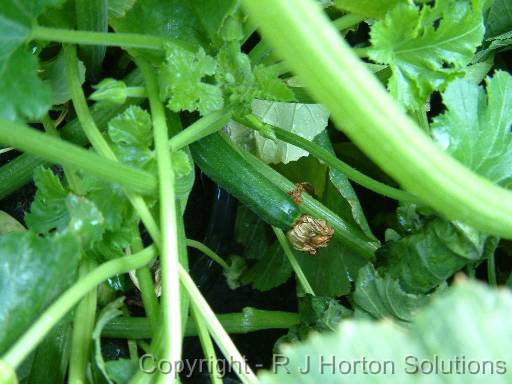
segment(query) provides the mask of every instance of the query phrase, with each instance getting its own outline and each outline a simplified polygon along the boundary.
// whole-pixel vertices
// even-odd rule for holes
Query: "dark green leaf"
[[[52,95],[52,104],[63,104],[72,98],[68,86],[63,51],[61,50],[58,55],[49,61],[41,63],[41,77],[44,83],[50,87]],[[85,81],[85,67],[81,61],[79,61],[79,67],[78,71],[80,84]]]
[[[486,251],[485,244],[488,237],[460,223],[452,223],[440,218],[429,219],[422,229],[396,241],[390,241],[377,251],[377,257],[382,262],[384,274],[389,273],[391,278],[399,280],[400,284],[406,292],[415,293],[426,293],[440,284],[467,264],[480,260],[484,257]]]
[[[2,91],[0,97],[0,117],[11,120],[22,119],[36,119],[41,117],[51,105],[51,94],[49,88],[41,82],[37,75],[37,59],[25,46],[25,41],[29,37],[32,26],[36,19],[46,7],[61,4],[63,0],[44,0],[20,2],[16,0],[3,0],[0,9],[0,87]]]
[[[69,213],[65,206],[65,202],[68,192],[62,185],[59,178],[49,169],[40,167],[34,171],[34,179],[37,189],[36,194],[29,213],[25,215],[25,221],[29,229],[39,233],[47,233],[53,230],[61,231],[69,224]]]
[[[153,0],[137,0],[134,6],[128,9],[122,9],[120,13],[124,13],[123,17],[114,17],[111,11],[110,18],[110,23],[117,32],[124,32],[163,36],[170,39],[183,41],[197,47],[204,45],[208,42],[201,24],[197,18],[192,6],[189,2],[181,0],[171,0],[167,1]],[[160,61],[162,57],[154,51],[142,50],[147,59],[148,58]],[[133,0],[129,0],[129,4]],[[119,11],[119,7],[115,8]]]
[[[340,322],[344,319],[351,317],[352,311],[339,304],[334,298],[327,297],[307,295],[298,299],[300,323],[289,330],[288,334],[278,340],[275,344],[278,346],[284,343],[289,343],[302,341],[306,340],[311,333],[315,332],[319,332],[323,333],[336,331]]]
[[[509,31],[512,31],[512,3],[508,0],[494,0],[488,14],[486,22],[486,35],[489,37],[494,37],[502,34]]]
[[[2,305],[0,309],[0,353],[3,353],[10,344],[19,337],[47,305],[61,293],[74,279],[80,255],[80,247],[77,237],[69,233],[46,238],[39,237],[31,231],[21,233],[13,233],[0,236],[0,294],[2,298]]]
[[[323,200],[325,205],[343,218],[352,221],[361,228],[362,231],[371,239],[376,239],[370,229],[358,198],[348,178],[341,172],[335,169],[329,169],[329,177],[330,183],[327,183],[326,189]],[[325,130],[315,137],[314,141],[321,146],[326,149],[334,155],[335,153],[328,135]],[[342,198],[340,200],[340,194]]]
[[[55,328],[50,331],[36,350],[28,381],[29,384],[63,384],[65,377],[69,360],[71,347],[71,325],[69,317],[65,317]]]
[[[354,292],[352,297],[356,305],[364,310],[375,318],[389,317],[408,322],[412,321],[414,313],[420,308],[427,304],[429,297],[424,295],[417,295],[406,293],[400,286],[399,282],[388,275],[381,277],[374,268],[372,264],[368,264],[359,271]]]
[[[267,251],[264,257],[259,260],[253,265],[245,271],[241,277],[241,282],[244,284],[251,284],[252,287],[261,291],[266,291],[276,287],[286,282],[290,277],[292,273],[292,268],[279,243],[276,241]]]
[[[138,362],[130,360],[124,359],[117,360],[113,360],[105,362],[105,367],[108,375],[114,383],[119,384],[128,384],[133,376],[138,372],[139,368]]]
[[[234,237],[235,241],[243,245],[244,249],[243,256],[247,259],[259,259],[263,258],[271,243],[275,237],[271,232],[268,225],[261,219],[245,206],[240,205],[237,210],[237,214],[235,222]]]
[[[303,271],[315,294],[322,296],[328,296],[335,297],[348,294],[351,289],[351,282],[354,281],[359,269],[366,264],[365,258],[350,250],[337,238],[333,238],[326,248],[321,248],[316,255],[313,256],[302,252],[295,252],[296,257]]]
[[[52,95],[49,86],[43,83],[37,75],[38,66],[36,57],[27,50],[25,46],[20,46],[15,51],[5,55],[0,54],[0,88],[2,91],[0,94],[0,117],[6,119],[11,120],[38,119],[47,111],[51,104]],[[0,47],[2,44],[0,39]]]
[[[435,118],[432,126],[433,134],[438,143],[451,155],[476,172],[498,184],[507,185],[511,182],[512,172],[510,165],[512,158],[512,136],[510,132],[512,121],[512,76],[505,72],[497,71],[493,78],[487,80],[487,98],[482,87],[464,80],[457,80],[450,84],[443,94],[443,101],[448,109],[444,114]]]
[[[203,0],[192,0],[190,2],[203,28],[208,34],[212,41],[217,41],[222,30],[222,28],[228,17],[233,15],[237,11],[239,2],[236,0],[211,0],[207,1]]]

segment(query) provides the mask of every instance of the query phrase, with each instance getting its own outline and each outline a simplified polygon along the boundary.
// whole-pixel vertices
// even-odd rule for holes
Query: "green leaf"
[[[371,263],[360,270],[356,282],[355,290],[352,295],[355,304],[375,318],[391,317],[400,321],[411,322],[415,312],[420,308],[427,304],[429,300],[429,296],[406,293],[400,286],[398,280],[394,279],[388,274],[381,278]]]
[[[241,52],[240,44],[236,41],[232,41],[224,44],[219,51],[217,55],[217,59],[218,67],[215,75],[218,84],[223,88],[225,103],[231,106],[238,115],[244,116],[251,111],[251,104],[255,98],[268,100],[291,101],[295,100],[294,94],[280,78],[277,70],[270,67],[259,65],[252,68],[249,56]],[[252,108],[254,111],[254,103]]]
[[[351,287],[351,281],[354,281],[359,269],[367,263],[364,257],[347,248],[340,240],[334,237],[326,248],[322,248],[313,256],[303,252],[295,252],[295,255],[303,271],[315,294],[322,296],[327,296],[336,297],[349,294]]]
[[[34,179],[37,189],[35,197],[31,207],[31,212],[25,215],[25,220],[28,227],[36,233],[45,234],[55,231],[59,232],[70,231],[79,236],[85,249],[93,246],[95,242],[101,239],[105,228],[105,221],[102,213],[93,202],[84,197],[79,196],[69,193],[62,185],[58,177],[49,169],[41,167],[34,172]],[[109,201],[113,198],[109,195]]]
[[[212,41],[218,41],[222,28],[228,17],[233,15],[237,11],[239,2],[236,0],[192,0],[190,2],[203,28],[208,34]]]
[[[21,46],[13,52],[7,55],[0,55],[0,118],[11,120],[34,120],[40,118],[47,111],[51,104],[52,95],[49,86],[43,83],[37,74],[38,66],[36,57],[27,50],[24,46]]]
[[[284,343],[288,343],[302,341],[306,340],[311,333],[316,332],[324,333],[336,331],[340,322],[344,319],[348,318],[352,316],[352,311],[337,302],[335,299],[328,297],[306,295],[303,297],[299,297],[298,302],[300,323],[289,330],[288,334],[278,340],[275,344],[278,346]]]
[[[486,25],[486,35],[489,37],[494,37],[502,34],[509,31],[512,31],[512,3],[508,0],[494,0],[487,16]]]
[[[116,32],[123,32],[144,34],[161,36],[191,44],[192,47],[206,46],[208,41],[206,34],[201,25],[190,3],[182,0],[171,0],[163,2],[159,0],[137,0],[135,4],[127,10],[116,7],[117,14],[125,14],[121,17],[116,17],[111,11],[109,22]],[[161,55],[150,50],[138,50],[147,58],[157,62],[161,62]],[[129,0],[128,7],[132,0]]]
[[[31,206],[31,211],[25,215],[25,221],[29,229],[33,230],[37,233],[47,233],[53,230],[61,231],[69,224],[69,214],[65,204],[65,200],[68,194],[67,190],[63,187],[58,177],[48,168],[40,167],[34,171],[34,181],[37,188],[36,194],[33,202]]]
[[[62,4],[62,0],[44,0],[21,2],[14,0],[3,0],[0,11],[0,117],[11,120],[38,119],[45,113],[51,104],[51,96],[49,88],[41,82],[37,75],[37,59],[25,46],[25,41],[29,37],[31,29],[37,18],[46,7]]]
[[[411,383],[451,383],[455,381],[463,383],[480,384],[483,377],[492,378],[493,383],[506,383],[512,381],[512,374],[506,365],[512,358],[512,354],[507,341],[512,335],[512,327],[507,320],[512,309],[512,295],[507,290],[493,290],[474,282],[461,282],[436,299],[415,317],[410,329],[406,330],[389,321],[373,322],[362,320],[343,320],[336,333],[324,335],[313,335],[306,343],[283,347],[280,359],[283,365],[274,367],[278,374],[259,373],[262,384],[282,384],[302,382],[315,383],[344,383],[348,382],[367,383],[386,382]],[[470,373],[469,366],[475,371],[478,365],[479,374]],[[437,365],[439,374],[433,372]],[[442,374],[442,369],[451,373]],[[335,366],[329,365],[333,360]],[[366,363],[363,367],[363,356]],[[482,373],[485,365],[486,373]],[[494,375],[489,372],[493,369]]]
[[[266,291],[285,283],[290,277],[292,273],[292,268],[279,243],[276,241],[267,251],[265,255],[253,265],[246,270],[244,272],[241,277],[241,282],[244,284],[250,284],[255,289],[262,291]]]
[[[128,164],[147,169],[155,166],[154,161],[155,161],[153,152],[149,148],[153,143],[151,115],[147,112],[138,106],[129,106],[126,110],[109,121],[108,126],[108,136],[114,144],[113,148],[120,161]]]
[[[275,237],[270,228],[263,220],[253,213],[250,209],[243,205],[239,205],[237,209],[237,214],[235,222],[234,234],[234,238],[237,243],[243,245],[244,249],[243,256],[247,259],[257,260],[263,257]]]
[[[222,108],[223,104],[222,92],[217,86],[204,81],[203,77],[215,75],[216,69],[216,62],[212,57],[208,56],[201,47],[196,53],[192,53],[181,48],[170,45],[166,51],[166,60],[160,71],[160,82],[162,97],[169,100],[167,105],[172,111],[177,112],[184,110],[192,112],[197,111],[204,115]]]
[[[410,109],[417,109],[423,106],[432,92],[444,88],[450,80],[461,74],[462,69],[471,61],[476,49],[481,43],[484,33],[482,2],[472,1],[445,0],[436,2],[434,7],[427,5],[419,6],[400,4],[386,15],[385,19],[374,24],[371,29],[371,39],[372,47],[369,52],[370,58],[376,62],[389,64],[393,73],[389,81],[388,86],[393,96],[402,104]]]
[[[71,194],[66,198],[65,204],[68,211],[70,219],[68,225],[68,229],[82,238],[82,243],[85,248],[89,248],[102,238],[105,227],[104,219],[102,214],[94,203],[83,197],[82,197]]]
[[[98,316],[94,330],[92,334],[92,338],[94,343],[94,357],[96,365],[102,374],[105,381],[109,384],[113,384],[106,369],[106,365],[102,355],[101,344],[101,334],[103,329],[110,321],[123,314],[121,308],[124,303],[124,297],[120,297],[107,305],[102,309]]]
[[[487,98],[483,88],[473,83],[463,80],[457,80],[450,84],[443,94],[443,101],[448,109],[444,114],[435,118],[432,127],[433,136],[445,150],[458,160],[476,172],[496,183],[503,185],[510,185],[512,174],[510,167],[512,159],[512,136],[510,132],[512,121],[512,76],[505,72],[497,71],[493,78],[487,78]]]
[[[340,9],[346,11],[374,18],[381,18],[391,9],[395,6],[399,4],[403,4],[407,3],[407,0],[335,0],[335,6]]]
[[[427,220],[425,225],[419,230],[396,241],[389,241],[377,251],[377,258],[382,262],[384,272],[389,274],[394,279],[398,279],[404,290],[411,293],[426,293],[440,284],[467,264],[483,259],[489,251],[494,253],[494,249],[486,249],[487,236],[481,234],[477,231],[461,223],[456,222],[451,223],[441,218],[434,217]]]
[[[52,99],[51,103],[54,105],[63,104],[71,99],[71,96],[68,85],[63,51],[62,49],[55,57],[48,61],[41,63],[41,78],[45,84],[47,84],[51,88]],[[78,61],[78,66],[79,80],[82,85],[85,80],[85,65],[80,61]]]
[[[323,201],[325,205],[343,218],[352,221],[361,228],[364,233],[371,239],[376,239],[369,226],[358,198],[348,178],[341,172],[335,169],[329,169],[329,183],[327,183],[326,189],[323,197]],[[315,137],[314,141],[334,155],[336,155],[329,137],[325,130]],[[340,199],[340,194],[343,199]]]
[[[37,348],[34,354],[34,359],[30,371],[28,382],[30,384],[63,384],[65,379],[70,356],[72,328],[70,318],[72,317],[68,315],[61,320],[46,336],[45,338]]]
[[[105,366],[108,376],[117,384],[122,384],[129,383],[130,379],[139,371],[139,366],[137,361],[130,360],[126,359],[121,359],[117,360],[113,360],[105,362]]]
[[[77,238],[73,235],[68,233],[47,238],[42,238],[32,232],[28,231],[21,233],[12,233],[0,236],[0,294],[2,298],[2,305],[0,309],[0,353],[4,353],[11,343],[19,337],[48,304],[60,294],[69,284],[73,282],[80,256],[80,247]]]

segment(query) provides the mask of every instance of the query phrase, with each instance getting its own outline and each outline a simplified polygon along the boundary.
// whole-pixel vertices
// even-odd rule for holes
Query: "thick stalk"
[[[305,293],[315,296],[315,294],[296,258],[283,231],[279,228],[273,227],[272,228],[277,238],[279,243],[288,259],[296,276],[300,283]]]
[[[316,3],[312,0],[293,2],[286,0],[242,0],[243,4],[250,18],[259,25],[264,38],[288,64],[291,70],[299,76],[313,97],[328,108],[337,127],[342,130],[375,162],[392,176],[407,190],[417,195],[420,199],[452,220],[460,220],[484,232],[512,239],[512,193],[475,174],[447,154],[403,112],[382,85],[357,57]]]
[[[178,275],[178,256],[179,252],[177,236],[176,210],[176,200],[174,188],[174,175],[168,143],[169,139],[165,113],[159,94],[157,79],[153,72],[153,68],[143,60],[139,58],[137,63],[144,76],[152,115],[153,129],[159,181],[160,223],[161,234],[160,251],[161,283],[162,288],[161,305],[161,321],[163,329],[163,347],[161,358],[169,361],[172,367],[176,367],[181,359],[182,337],[180,303],[180,287]]]
[[[299,323],[299,316],[297,313],[289,312],[262,310],[250,307],[245,307],[242,312],[218,314],[216,316],[227,333],[232,334],[245,334],[270,329],[287,329]],[[114,319],[104,327],[102,337],[119,338],[149,339],[152,335],[149,319],[142,317],[119,317]],[[185,332],[185,336],[197,336],[198,331],[193,322],[188,322]]]
[[[82,384],[86,383],[86,371],[89,358],[92,340],[92,333],[94,328],[97,302],[97,290],[92,288],[81,301],[76,309],[73,324],[71,352],[69,368],[68,381],[71,384]],[[80,267],[80,277],[84,277],[92,271],[94,271],[95,264],[85,259]]]
[[[154,176],[145,171],[104,158],[84,149],[54,137],[47,135],[29,127],[24,124],[0,119],[0,142],[45,159],[46,161],[83,170],[106,180],[120,184],[131,190],[146,194],[152,194],[156,189],[156,180]],[[31,164],[41,164],[40,159],[31,159]],[[24,162],[22,172],[26,171]],[[16,169],[11,168],[11,172]]]
[[[95,45],[114,46],[126,48],[141,48],[159,50],[163,50],[166,44],[171,42],[185,49],[194,49],[191,45],[187,43],[173,39],[158,36],[132,33],[113,33],[86,31],[80,31],[74,30],[53,28],[40,26],[33,26],[30,38],[32,40],[51,41],[55,42],[76,44],[83,45]]]
[[[183,267],[179,266],[179,274],[180,280],[189,295],[191,301],[197,309],[197,313],[206,324],[212,337],[221,351],[228,361],[233,362],[232,368],[243,383],[254,384],[259,382],[256,376],[246,362],[244,358],[240,353],[231,339],[220,323],[188,273]]]

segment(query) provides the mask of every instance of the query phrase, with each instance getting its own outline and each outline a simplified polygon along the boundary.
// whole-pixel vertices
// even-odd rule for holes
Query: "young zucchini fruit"
[[[302,222],[301,218],[305,213],[325,221],[334,228],[336,236],[359,251],[370,259],[378,245],[373,241],[368,239],[361,231],[345,221],[309,196],[304,195],[304,202],[300,204],[295,203],[288,193],[294,189],[294,184],[267,165],[257,159],[249,153],[239,149],[221,133],[216,133],[192,144],[190,148],[195,162],[206,175],[229,192],[269,224],[287,231],[293,228],[297,224]]]

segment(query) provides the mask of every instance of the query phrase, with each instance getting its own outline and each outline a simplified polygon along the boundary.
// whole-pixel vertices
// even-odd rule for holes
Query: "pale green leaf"
[[[507,364],[512,358],[508,340],[512,339],[512,326],[506,320],[512,310],[512,294],[507,290],[493,290],[475,282],[461,282],[438,297],[415,317],[409,329],[404,329],[389,321],[373,322],[366,320],[352,320],[342,321],[335,334],[313,335],[306,343],[283,347],[281,356],[274,360],[281,363],[274,366],[274,374],[267,372],[259,374],[262,384],[323,383],[329,384],[354,383],[449,383],[480,384],[484,380],[495,384],[508,383],[512,380],[512,373]],[[446,373],[442,374],[441,361]],[[437,365],[438,375],[433,372]]]
[[[391,9],[395,6],[399,4],[403,4],[407,3],[407,0],[335,0],[335,6],[340,9],[346,11],[358,14],[369,17],[376,18],[380,18],[384,16]]]
[[[253,113],[260,118],[263,122],[292,132],[309,140],[311,140],[326,128],[329,116],[329,112],[322,106],[318,104],[309,104],[278,102],[262,100],[254,100],[252,107]],[[309,153],[297,147],[279,140],[272,140],[264,137],[260,134],[237,123],[231,122],[229,127],[231,139],[238,144],[252,152],[266,163],[289,163],[307,155]]]

